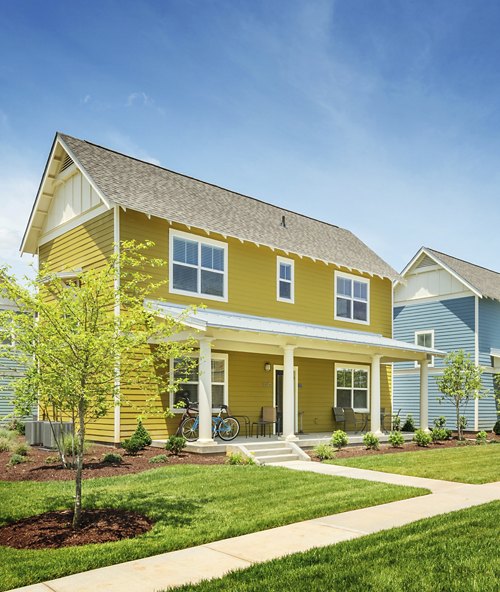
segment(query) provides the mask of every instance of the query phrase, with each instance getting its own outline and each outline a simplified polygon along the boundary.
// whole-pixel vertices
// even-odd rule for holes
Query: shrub
[[[135,437],[139,438],[143,443],[143,447],[150,446],[152,442],[152,439],[149,433],[143,425],[141,419],[137,419],[137,427],[133,435]]]
[[[415,425],[414,420],[411,414],[408,414],[402,428],[403,433],[404,432],[414,432],[415,430]]]
[[[500,435],[500,419],[498,419],[495,424],[493,428],[493,432],[497,435]]]
[[[29,451],[30,451],[30,447],[26,444],[25,443],[21,443],[14,447],[13,450],[14,454],[18,454],[18,455],[26,457],[27,456]]]
[[[394,432],[400,432],[401,430],[401,418],[398,414],[397,416],[393,417],[392,422],[392,428]]]
[[[444,428],[446,425],[446,417],[444,416],[440,416],[437,418],[435,418],[433,422],[435,427],[438,428]]]
[[[253,458],[243,456],[241,453],[230,453],[227,457],[226,464],[233,465],[255,465],[255,462]]]
[[[123,456],[117,453],[111,452],[103,455],[102,461],[103,463],[114,464],[121,464],[123,461]]]
[[[380,440],[379,439],[376,435],[371,432],[369,432],[365,434],[363,438],[363,442],[366,447],[366,449],[370,449],[377,450],[379,449]]]
[[[439,427],[434,427],[431,432],[431,437],[433,442],[443,441],[448,439],[451,435],[451,431],[446,429],[447,428]]]
[[[150,458],[148,462],[152,464],[156,464],[167,463],[168,461],[168,456],[164,454],[160,454]]]
[[[61,448],[66,456],[75,456],[76,454],[77,439],[75,438],[73,434],[69,433],[64,433],[62,436]],[[90,444],[88,441],[84,441],[83,448],[83,454],[87,454],[90,448]]]
[[[13,448],[14,444],[11,438],[3,437],[5,436],[0,436],[0,452],[9,452]]]
[[[14,466],[28,461],[26,457],[19,454],[12,454],[9,460],[9,465]]]
[[[399,431],[394,431],[389,434],[388,439],[389,444],[393,447],[402,447],[404,444],[404,438],[401,432]]]
[[[12,441],[17,439],[17,433],[14,431],[10,430],[6,428],[0,428],[0,438],[5,438]]]
[[[316,446],[313,450],[314,454],[321,460],[326,460],[334,458],[335,454],[335,450],[332,446],[328,444],[323,443]]]
[[[20,435],[25,435],[25,423],[17,418],[13,418],[8,425],[8,429],[15,432]]]
[[[467,427],[467,423],[468,423],[467,417],[462,415],[462,416],[459,417],[459,425],[461,430],[463,431]]]
[[[476,444],[481,445],[487,444],[487,436],[488,438],[486,431],[479,431],[476,436]]]
[[[59,462],[60,460],[58,456],[50,455],[45,458],[45,464],[54,464]]]
[[[141,450],[145,447],[144,446],[142,439],[138,438],[134,435],[130,438],[124,440],[121,444],[122,446],[129,455],[134,456]]]
[[[413,440],[417,443],[418,446],[422,447],[426,447],[431,443],[432,439],[431,435],[427,433],[423,430],[419,429],[415,432]]]
[[[180,436],[172,435],[168,439],[165,445],[166,450],[167,450],[173,455],[178,455],[185,448],[187,441],[184,437]]]
[[[349,442],[349,438],[345,432],[341,430],[337,430],[333,432],[331,439],[331,443],[333,447],[339,450],[343,447],[347,446]]]

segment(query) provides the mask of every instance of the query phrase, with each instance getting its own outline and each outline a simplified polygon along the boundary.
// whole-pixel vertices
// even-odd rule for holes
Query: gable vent
[[[416,269],[418,269],[436,265],[435,261],[428,256],[426,254],[421,260],[416,267]]]
[[[59,173],[60,173],[64,171],[70,167],[73,163],[73,161],[69,155],[66,155],[66,156],[63,162],[62,163]]]

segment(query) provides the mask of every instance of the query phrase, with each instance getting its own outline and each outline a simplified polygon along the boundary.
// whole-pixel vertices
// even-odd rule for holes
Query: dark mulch
[[[446,448],[451,447],[451,448],[459,446],[458,442],[455,438],[451,440],[432,443],[427,447],[418,446],[415,442],[405,442],[404,447],[400,448],[393,447],[388,444],[381,444],[379,450],[368,450],[362,445],[348,446],[336,452],[335,459],[346,459],[355,457],[377,455],[390,454],[406,452],[414,452],[416,451],[423,452],[434,449]],[[465,437],[469,445],[475,445],[475,435],[470,434],[466,434]],[[307,452],[313,461],[321,462],[312,450]],[[490,441],[495,441],[500,442],[500,437],[490,433],[488,437]]]
[[[153,524],[148,518],[134,512],[112,509],[95,509],[83,511],[81,527],[77,530],[72,530],[72,522],[73,512],[69,510],[51,512],[30,517],[7,525],[0,528],[0,545],[12,547],[18,549],[43,549],[111,542],[135,537],[148,531],[152,528]]]
[[[129,456],[122,450],[106,446],[94,445],[84,459],[84,478],[110,477],[135,473],[162,467],[174,466],[180,464],[223,464],[227,458],[223,455],[199,454],[184,452],[177,456],[171,455],[162,448],[150,447],[142,451],[136,456]],[[29,452],[26,463],[13,466],[7,465],[11,454],[7,452],[0,453],[0,481],[37,481],[72,480],[75,476],[74,470],[63,468],[58,461],[47,464],[45,460],[49,457],[57,457],[57,452],[44,450],[38,447],[32,447]],[[103,455],[110,452],[119,453],[124,457],[121,464],[113,465],[101,462]],[[168,463],[154,464],[149,462],[150,458],[165,453],[168,458]]]

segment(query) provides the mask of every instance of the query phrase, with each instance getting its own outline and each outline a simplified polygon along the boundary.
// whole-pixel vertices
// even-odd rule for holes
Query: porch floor
[[[186,447],[187,451],[196,453],[207,454],[225,454],[226,450],[226,445],[257,443],[275,442],[281,440],[278,435],[274,434],[270,436],[251,436],[247,437],[243,436],[239,436],[230,442],[225,442],[217,438],[214,444],[201,446],[194,442],[189,442]],[[314,447],[321,443],[329,443],[332,433],[318,433],[296,434],[298,439],[295,443],[303,449],[309,449]],[[361,445],[363,441],[364,432],[347,432],[350,445]],[[162,448],[165,446],[166,440],[154,440],[151,446]],[[411,441],[413,437],[414,433],[403,433],[404,441]],[[383,433],[379,438],[382,444],[388,441],[388,433]]]

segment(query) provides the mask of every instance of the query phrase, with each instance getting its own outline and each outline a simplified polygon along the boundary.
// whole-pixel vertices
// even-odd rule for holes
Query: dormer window
[[[369,280],[364,279],[350,274],[339,272],[335,272],[335,302],[334,306],[335,310],[335,319],[340,320],[344,320],[357,323],[369,324]]]
[[[192,296],[202,296],[206,298],[227,301],[227,244],[212,239],[208,239],[179,231],[170,230],[170,292]]]

